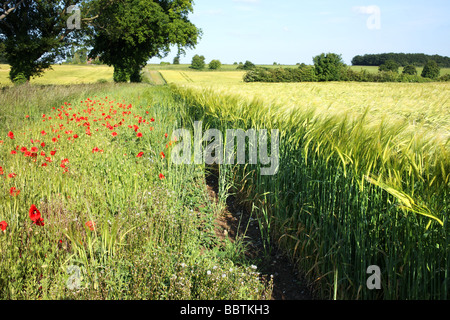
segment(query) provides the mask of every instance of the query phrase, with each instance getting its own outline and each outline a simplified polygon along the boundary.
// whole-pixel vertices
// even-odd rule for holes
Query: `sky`
[[[256,64],[271,64],[276,63],[290,65],[298,63],[312,64],[313,57],[322,53],[336,53],[341,55],[345,63],[350,64],[353,57],[357,55],[393,52],[436,54],[450,57],[450,0],[372,0],[368,1],[362,0],[194,0],[194,13],[190,15],[190,21],[202,30],[203,34],[196,48],[187,50],[186,55],[181,57],[181,63],[190,64],[193,56],[197,54],[205,56],[207,64],[214,59],[220,60],[223,64],[250,61]],[[172,62],[177,52],[176,48],[164,59],[152,58],[149,63]]]

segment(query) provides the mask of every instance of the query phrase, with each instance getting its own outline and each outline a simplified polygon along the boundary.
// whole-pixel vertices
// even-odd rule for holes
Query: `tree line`
[[[440,68],[435,61],[429,60],[425,65],[420,76],[415,66],[411,65],[404,67],[401,73],[399,71],[400,65],[392,60],[388,60],[379,67],[378,73],[373,73],[366,70],[356,71],[343,62],[341,55],[333,53],[323,53],[313,58],[314,65],[301,64],[298,68],[275,68],[254,67],[244,75],[244,82],[313,82],[336,81],[375,82],[420,82],[443,81],[450,81],[450,75],[440,76]]]
[[[149,59],[154,57],[163,58],[169,54],[171,46],[177,46],[178,55],[185,54],[185,49],[193,49],[198,42],[202,33],[189,19],[189,14],[193,13],[193,0],[134,0],[122,1],[100,0],[74,0],[70,1],[50,0],[43,1],[25,0],[4,0],[0,6],[0,58],[11,66],[9,77],[13,82],[30,80],[30,78],[39,76],[53,64],[69,56],[73,48],[89,48],[88,58],[97,59],[114,68],[114,81],[119,82],[129,81],[134,82],[142,81],[141,71]],[[79,7],[78,16],[72,13],[73,6]]]
[[[404,67],[408,65],[412,65],[418,67],[425,66],[426,63],[431,60],[435,61],[439,67],[444,68],[450,68],[450,57],[443,56],[437,55],[428,55],[421,53],[416,53],[412,54],[406,53],[384,53],[380,54],[372,54],[358,55],[353,58],[351,62],[353,66],[379,66],[385,63],[390,60],[394,61],[401,66]]]

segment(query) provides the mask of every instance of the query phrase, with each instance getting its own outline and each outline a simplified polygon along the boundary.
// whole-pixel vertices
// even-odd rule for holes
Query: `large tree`
[[[68,6],[78,4],[80,0],[63,1],[59,0],[8,0],[4,1],[0,1],[0,42],[4,48],[4,56],[11,67],[9,76],[12,81],[18,78],[29,80],[34,77],[41,75],[45,69],[49,68],[58,58],[64,57],[65,49],[66,45],[70,42],[70,33],[75,30],[67,27],[67,21],[70,16],[67,12]]]
[[[141,80],[140,73],[147,61],[153,57],[163,58],[167,56],[172,46],[178,46],[178,53],[184,54],[184,48],[194,48],[198,41],[201,33],[188,19],[189,13],[193,12],[193,0],[94,0],[86,4],[92,15],[99,15],[90,24],[89,35],[91,39],[89,43],[92,48],[89,57],[98,57],[106,64],[114,66],[114,78],[116,82],[127,81],[137,82]]]

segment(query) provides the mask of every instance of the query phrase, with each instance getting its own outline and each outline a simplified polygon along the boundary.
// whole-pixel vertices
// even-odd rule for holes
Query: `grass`
[[[450,160],[448,114],[448,84],[419,85],[387,84],[345,84],[335,83],[293,86],[217,85],[205,87],[195,84],[172,86],[180,100],[189,105],[192,116],[209,126],[224,132],[228,128],[255,129],[280,129],[281,135],[279,172],[276,176],[262,177],[257,166],[221,166],[220,171],[224,177],[231,176],[234,187],[240,193],[242,202],[259,217],[262,229],[292,257],[310,280],[318,287],[322,297],[336,299],[448,299],[450,254],[448,214],[449,210]],[[382,291],[371,291],[366,287],[367,269],[375,264],[381,268]],[[287,88],[298,91],[288,94]]]
[[[0,187],[0,220],[9,224],[0,235],[0,299],[77,299],[224,300],[269,299],[271,294],[271,281],[264,282],[243,254],[243,248],[240,242],[231,243],[219,241],[214,231],[218,208],[208,197],[204,180],[204,168],[200,166],[177,167],[169,161],[172,145],[171,132],[182,125],[184,105],[175,102],[168,88],[126,84],[98,84],[66,86],[42,86],[28,85],[5,88],[1,91],[0,155],[1,177],[4,182]],[[34,223],[28,213],[33,203],[40,212],[45,225]]]
[[[0,161],[5,182],[0,189],[0,220],[8,221],[6,232],[0,234],[0,296],[8,298],[193,299],[266,299],[272,285],[261,281],[242,254],[242,243],[221,245],[214,233],[214,220],[219,207],[209,202],[204,183],[204,166],[173,166],[170,162],[172,137],[164,134],[179,128],[190,128],[193,121],[202,120],[204,125],[224,132],[228,129],[279,129],[281,133],[279,173],[275,176],[261,177],[259,166],[220,165],[221,199],[226,202],[229,185],[247,210],[258,217],[261,234],[266,236],[265,248],[269,253],[274,242],[281,246],[325,299],[448,299],[450,262],[449,221],[450,154],[449,83],[406,84],[400,83],[323,83],[277,84],[242,83],[242,71],[197,72],[182,66],[147,66],[149,82],[162,82],[157,70],[171,87],[105,84],[66,86],[20,86],[1,89],[0,126],[1,130]],[[381,268],[382,290],[368,290],[366,268],[375,264]],[[27,213],[31,203],[38,206],[46,223],[42,227],[31,223]],[[23,148],[38,147],[37,156],[27,156]],[[51,163],[39,154],[57,151]],[[137,138],[133,125],[139,126],[144,136]],[[84,224],[89,221],[97,223],[94,231]],[[6,137],[9,131],[15,132],[15,140]],[[55,145],[48,139],[61,135]],[[91,134],[87,134],[86,120]]]

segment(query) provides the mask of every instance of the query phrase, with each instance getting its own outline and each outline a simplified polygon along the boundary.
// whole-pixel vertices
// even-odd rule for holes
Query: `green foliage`
[[[192,60],[190,68],[197,70],[201,70],[205,68],[205,58],[204,56],[196,55],[192,58]]]
[[[120,83],[121,82],[128,82],[129,76],[128,71],[124,68],[118,67],[114,67],[114,71],[113,78],[114,82]]]
[[[23,73],[18,73],[20,74],[17,74],[13,80],[13,82],[15,85],[19,85],[24,84],[28,81],[26,77]]]
[[[450,81],[450,74],[446,74],[442,76],[438,79],[438,80],[442,82],[445,82]]]
[[[313,66],[305,66],[300,68],[264,68],[258,67],[251,70],[247,72],[244,76],[244,82],[310,82],[318,81]]]
[[[180,63],[180,58],[181,57],[178,56],[174,57],[173,62],[174,65],[179,65]]]
[[[64,46],[68,45],[73,39],[73,31],[67,29],[67,20],[69,16],[66,12],[68,5],[76,5],[82,1],[76,0],[70,2],[57,0],[37,1],[26,0],[21,2],[15,1],[4,1],[0,9],[0,14],[12,9],[0,23],[0,36],[3,48],[3,57],[11,66],[9,77],[12,81],[21,73],[28,81],[33,77],[39,76],[57,60],[65,57],[65,51]]]
[[[422,77],[431,79],[435,80],[436,79],[440,76],[440,69],[436,62],[433,60],[429,60],[425,65],[421,75]]]
[[[368,54],[361,56],[362,55],[355,56],[352,60],[352,65],[369,66],[379,66],[383,64],[388,60],[392,60],[401,66],[413,65],[416,66],[424,66],[428,60],[433,60],[437,62],[440,67],[445,68],[450,67],[450,57],[443,56],[437,55],[428,55],[420,53],[418,54],[392,53],[384,53],[382,54]]]
[[[95,0],[86,3],[84,11],[93,16],[98,15],[91,23],[92,28],[86,29],[87,35],[92,39],[88,42],[93,48],[88,56],[93,57],[98,57],[105,63],[121,70],[126,70],[127,75],[132,77],[131,81],[139,81],[138,75],[149,59],[153,57],[163,58],[167,56],[170,51],[170,47],[174,45],[178,46],[179,52],[183,53],[185,48],[194,48],[201,33],[188,19],[188,15],[193,11],[192,1],[188,0],[155,1],[149,0],[115,1],[103,0]]]
[[[221,68],[222,65],[220,61],[218,60],[212,60],[209,64],[209,69],[213,70],[217,70]]]
[[[387,60],[384,64],[380,65],[379,70],[381,72],[387,72],[392,71],[390,72],[398,73],[399,68],[400,66],[393,60]]]
[[[417,75],[417,70],[415,66],[411,65],[406,65],[408,66],[405,66],[402,73],[405,75]]]
[[[237,68],[239,70],[251,70],[255,68],[256,68],[255,64],[254,64],[250,61],[247,60],[243,65],[242,62],[240,62]]]
[[[327,54],[323,53],[313,58],[314,63],[315,71],[318,81],[340,81],[341,70],[344,66],[344,64],[341,55],[336,54],[332,53]]]

